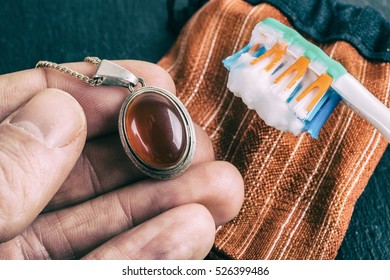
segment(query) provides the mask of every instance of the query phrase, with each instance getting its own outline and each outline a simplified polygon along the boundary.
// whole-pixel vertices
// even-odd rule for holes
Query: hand
[[[202,128],[196,127],[197,149],[193,163],[186,172],[179,177],[168,181],[159,181],[146,178],[135,168],[122,149],[117,131],[117,120],[120,107],[128,93],[125,89],[116,87],[91,87],[67,75],[53,70],[35,69],[0,76],[0,173],[0,259],[7,259],[202,259],[207,255],[214,241],[215,227],[228,222],[239,212],[243,198],[243,183],[239,172],[229,163],[214,160],[212,145]],[[173,82],[165,71],[153,64],[137,61],[117,62],[145,80],[148,85],[154,85],[176,92]],[[87,63],[73,63],[66,66],[92,76],[95,67]]]

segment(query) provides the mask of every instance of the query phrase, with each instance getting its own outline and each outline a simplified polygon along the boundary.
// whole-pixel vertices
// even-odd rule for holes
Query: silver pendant
[[[167,90],[157,87],[147,86],[142,78],[137,77],[128,70],[108,60],[101,60],[97,67],[94,77],[102,80],[102,85],[121,86],[129,89],[130,94],[123,103],[119,115],[118,126],[120,138],[124,149],[127,155],[138,168],[148,176],[158,179],[169,179],[177,176],[184,172],[191,162],[193,158],[196,144],[194,127],[190,116],[186,109],[179,99]],[[142,86],[137,88],[138,83]]]

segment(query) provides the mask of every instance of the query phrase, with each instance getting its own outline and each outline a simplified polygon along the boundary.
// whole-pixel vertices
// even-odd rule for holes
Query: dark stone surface
[[[38,60],[50,60],[58,62],[81,61],[85,56],[92,55],[110,59],[140,59],[155,62],[166,53],[175,40],[175,35],[167,29],[167,13],[165,0],[144,1],[140,0],[70,0],[66,1],[40,0],[26,0],[22,1],[2,1],[0,12],[0,74],[11,72],[34,67]],[[345,239],[338,254],[337,259],[390,259],[390,148],[388,148],[366,189],[358,201]],[[390,17],[389,0],[344,0],[344,2],[354,3],[358,5],[370,5],[377,9],[385,16]]]
[[[166,0],[141,1],[135,0],[71,0],[67,1],[51,0],[25,0],[23,1],[2,1],[0,11],[0,47],[1,51],[0,62],[0,74],[11,72],[27,68],[33,68],[38,60],[49,60],[60,62],[80,61],[86,56],[90,55],[112,59],[139,59],[156,62],[165,54],[175,40],[175,34],[167,31],[167,17]]]

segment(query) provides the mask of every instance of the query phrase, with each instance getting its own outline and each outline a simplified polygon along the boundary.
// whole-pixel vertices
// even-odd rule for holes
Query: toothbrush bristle
[[[232,67],[240,56],[245,53],[249,51],[250,47],[248,43],[247,45],[242,48],[242,49],[228,57],[223,60],[223,63],[226,68],[230,71]]]
[[[326,94],[328,97],[322,106],[318,108],[318,112],[316,112],[312,119],[307,121],[305,121],[305,130],[307,130],[310,135],[315,139],[317,138],[320,130],[326,121],[332,113],[341,100],[341,98],[339,94],[331,88],[330,87]]]
[[[265,68],[266,71],[269,71],[275,67],[278,63],[284,56],[287,50],[287,44],[276,43],[271,49],[270,49],[260,56],[254,59],[249,64],[253,65],[268,57],[272,57],[271,61]]]
[[[301,89],[302,87],[302,83],[298,83],[297,85],[291,93],[289,97],[286,100],[287,103],[289,103],[296,95]]]
[[[260,48],[261,45],[258,43],[254,44],[249,50],[248,53],[253,54],[257,52]]]
[[[275,75],[278,71],[284,67],[286,65],[284,63],[280,63],[275,69],[272,73],[271,75]]]
[[[249,108],[256,109],[258,113],[268,124],[283,131],[289,131],[295,134],[306,130],[314,138],[318,137],[318,132],[342,98],[332,88],[332,83],[345,74],[346,70],[342,65],[328,56],[319,48],[306,40],[296,31],[271,18],[267,18],[258,24],[252,32],[251,40],[244,48],[223,60],[224,66],[233,74],[232,83],[227,84],[233,93],[242,98]],[[279,111],[279,113],[273,113],[271,118],[266,112],[269,108],[263,104],[273,104],[274,111]],[[241,86],[242,81],[248,79],[247,85],[253,86]],[[289,126],[285,126],[287,114]],[[284,102],[279,106],[276,102]],[[270,94],[269,99],[266,94]]]
[[[290,74],[295,73],[293,72],[297,73],[295,75],[290,81],[286,87],[286,89],[291,89],[302,77],[305,73],[309,65],[310,61],[309,59],[304,56],[302,56],[297,60],[287,69],[279,76],[275,79],[274,83],[276,84],[278,83],[284,78]]]
[[[306,108],[306,112],[310,112],[313,108],[325,94],[326,92],[329,88],[333,80],[333,78],[328,75],[329,74],[323,73],[312,83],[306,88],[304,90],[301,94],[297,96],[296,100],[299,102],[311,92],[316,89],[317,89],[317,91],[315,95],[311,101]]]

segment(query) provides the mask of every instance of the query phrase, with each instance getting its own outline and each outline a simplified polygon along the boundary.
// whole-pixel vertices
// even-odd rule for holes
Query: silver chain
[[[40,61],[36,64],[35,68],[50,68],[61,72],[74,77],[81,81],[86,83],[92,86],[98,86],[102,84],[103,80],[102,78],[98,77],[91,78],[85,75],[73,70],[66,67],[53,62],[47,61]],[[100,62],[101,60],[97,57],[86,57],[83,61],[91,63],[97,66]]]

